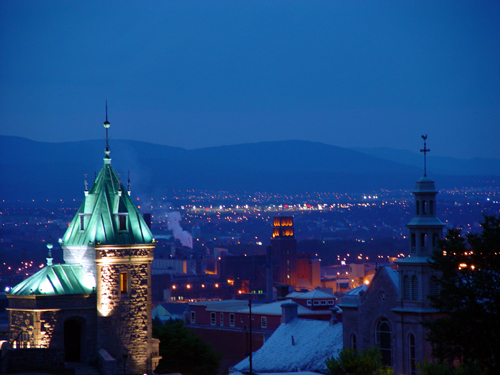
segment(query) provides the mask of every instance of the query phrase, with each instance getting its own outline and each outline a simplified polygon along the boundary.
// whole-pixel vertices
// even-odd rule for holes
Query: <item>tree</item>
[[[500,371],[500,321],[498,313],[500,312],[500,218],[485,215],[481,234],[462,235],[460,229],[450,230],[438,249],[434,251],[429,261],[432,268],[440,271],[442,275],[438,282],[440,291],[435,295],[429,296],[433,307],[439,310],[444,315],[433,322],[423,323],[429,331],[427,338],[433,346],[433,356],[451,365],[455,360],[474,362],[484,369],[491,369],[493,374]]]
[[[160,354],[162,358],[155,372],[160,373],[173,373],[178,372],[184,375],[195,375],[202,374],[213,375],[217,374],[220,366],[221,355],[214,352],[210,345],[202,341],[200,337],[189,331],[183,324],[182,320],[175,320],[161,325],[155,324],[153,327],[153,337],[160,339]]]
[[[479,364],[475,363],[460,363],[454,368],[445,363],[440,361],[434,362],[430,362],[424,359],[424,363],[418,365],[420,375],[472,375],[470,374],[479,375],[488,375],[488,370],[483,370]]]
[[[343,348],[337,359],[332,357],[325,362],[329,373],[336,375],[393,375],[393,370],[389,367],[383,366],[381,353],[377,347],[363,350],[360,354],[356,349],[349,348]]]

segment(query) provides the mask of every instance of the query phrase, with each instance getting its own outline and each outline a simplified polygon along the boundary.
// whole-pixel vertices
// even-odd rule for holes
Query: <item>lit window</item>
[[[261,328],[267,328],[267,318],[266,316],[262,316],[261,319]]]
[[[121,274],[120,272],[120,288],[121,294],[127,294],[128,292],[128,276],[126,272],[122,272]]]

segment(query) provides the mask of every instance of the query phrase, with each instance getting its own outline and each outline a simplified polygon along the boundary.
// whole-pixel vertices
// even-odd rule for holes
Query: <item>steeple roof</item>
[[[103,166],[90,191],[85,192],[85,199],[64,235],[62,239],[65,246],[109,245],[121,245],[150,244],[153,240],[152,233],[125,189],[111,165],[108,149]]]

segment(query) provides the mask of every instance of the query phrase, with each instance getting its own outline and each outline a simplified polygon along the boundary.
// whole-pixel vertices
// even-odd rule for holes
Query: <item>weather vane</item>
[[[424,148],[419,151],[424,153],[424,177],[426,177],[427,176],[426,171],[426,155],[429,151],[430,153],[430,149],[427,149],[426,144],[427,134],[421,136],[424,141]]]

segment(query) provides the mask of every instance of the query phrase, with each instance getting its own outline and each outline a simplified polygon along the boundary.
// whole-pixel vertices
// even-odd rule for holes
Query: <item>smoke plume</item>
[[[179,212],[175,211],[176,212],[171,212],[167,214],[168,221],[167,225],[169,230],[172,230],[175,239],[179,239],[182,245],[188,247],[192,249],[193,245],[192,235],[189,233],[183,230],[181,226],[180,227],[181,216]]]

